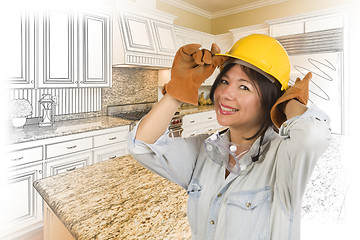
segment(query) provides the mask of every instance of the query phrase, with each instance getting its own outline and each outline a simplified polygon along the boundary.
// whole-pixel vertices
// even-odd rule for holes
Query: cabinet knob
[[[116,158],[116,155],[112,156],[110,156],[109,159],[113,159]]]

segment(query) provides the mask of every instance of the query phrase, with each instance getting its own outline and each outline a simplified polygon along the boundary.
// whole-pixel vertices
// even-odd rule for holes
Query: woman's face
[[[238,128],[249,131],[257,131],[260,127],[263,116],[263,109],[261,105],[260,98],[255,82],[251,81],[243,71],[239,64],[235,64],[229,71],[224,74],[215,90],[214,95],[215,111],[216,111],[218,123],[223,126],[229,126],[233,128]]]

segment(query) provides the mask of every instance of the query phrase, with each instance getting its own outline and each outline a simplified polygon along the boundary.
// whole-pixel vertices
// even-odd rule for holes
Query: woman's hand
[[[279,128],[286,120],[299,115],[303,114],[307,109],[306,105],[308,101],[309,95],[309,82],[313,76],[310,71],[304,78],[303,80],[297,79],[294,85],[289,88],[277,101],[274,105],[271,110],[271,118],[274,124]]]

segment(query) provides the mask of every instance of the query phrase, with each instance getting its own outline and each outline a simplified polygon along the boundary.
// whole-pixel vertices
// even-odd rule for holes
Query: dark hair
[[[255,86],[258,93],[260,97],[260,101],[264,112],[264,116],[261,125],[260,129],[251,137],[246,139],[249,140],[259,136],[262,136],[271,125],[276,131],[278,130],[271,120],[270,113],[272,106],[274,105],[278,98],[282,96],[283,92],[281,89],[281,84],[277,81],[273,83],[260,73],[248,67],[239,64],[241,68],[244,72],[249,78],[251,80],[255,82]],[[214,103],[214,93],[222,78],[236,63],[228,63],[223,69],[217,77],[214,82],[211,88],[210,93],[210,98]]]

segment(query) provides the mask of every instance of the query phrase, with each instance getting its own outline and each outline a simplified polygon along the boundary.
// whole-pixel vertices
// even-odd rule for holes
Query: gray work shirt
[[[187,138],[169,138],[167,131],[153,144],[148,144],[135,139],[137,125],[128,137],[128,148],[131,154],[137,161],[150,170],[183,187],[189,194],[187,213],[192,233],[192,239],[217,239],[246,240],[271,239],[275,240],[292,239],[300,239],[301,201],[308,181],[317,161],[329,145],[331,137],[328,116],[313,104],[304,114],[288,120],[281,126],[278,134],[270,128],[266,132],[263,143],[260,149],[261,153],[259,160],[255,162],[251,162],[251,157],[259,149],[260,137],[253,144],[253,148],[239,160],[251,163],[244,172],[238,175],[231,173],[225,178],[225,165],[217,163],[210,159],[206,153],[204,141],[209,135],[205,134]]]

